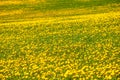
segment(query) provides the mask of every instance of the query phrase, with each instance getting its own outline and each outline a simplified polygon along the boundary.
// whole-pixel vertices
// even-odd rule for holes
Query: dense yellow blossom
[[[84,15],[80,15],[53,17],[41,18],[25,19],[25,21],[19,21],[4,23],[0,23],[0,80],[52,80],[56,79],[61,80],[96,80],[103,79],[108,80],[113,79],[111,80],[116,80],[120,79],[120,24],[120,11],[113,12],[111,11],[107,13],[101,13]],[[15,10],[11,11],[8,11],[9,13],[3,11],[0,15],[0,16],[11,15],[11,16],[24,13],[24,10]],[[0,6],[4,4],[9,4],[7,5],[14,4],[20,4],[21,0],[20,1],[13,2],[10,0],[11,1],[7,1],[0,3]],[[65,14],[70,14],[69,11],[71,12],[72,10],[65,11],[63,10],[64,11],[57,14],[61,14],[65,12]],[[28,0],[30,4],[38,0]],[[52,12],[53,11],[49,11],[45,13],[45,14],[49,14],[48,12]],[[41,2],[45,2],[47,0],[41,0]],[[74,13],[78,10],[76,10],[72,12]],[[88,10],[84,10],[85,13]],[[54,11],[56,12],[52,14],[54,14],[58,11]],[[39,15],[39,13],[37,14],[34,15]],[[84,1],[88,1],[90,0],[86,0]],[[43,13],[40,13],[41,14],[43,15]],[[79,12],[80,13],[81,9]]]

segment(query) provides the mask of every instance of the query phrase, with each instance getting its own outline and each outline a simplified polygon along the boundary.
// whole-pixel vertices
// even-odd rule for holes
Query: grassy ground
[[[58,80],[98,80],[119,80],[120,78],[120,1],[116,0],[112,1],[113,0],[97,0],[99,1],[93,0],[55,0],[54,2],[51,0],[28,0],[24,1],[20,0],[14,1],[16,0],[3,1],[1,0],[0,3],[0,59],[0,80]]]

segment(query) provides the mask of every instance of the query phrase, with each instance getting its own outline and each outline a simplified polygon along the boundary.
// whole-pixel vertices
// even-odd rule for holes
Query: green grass
[[[12,22],[17,20],[18,21],[22,21],[28,19],[28,20],[36,18],[51,17],[69,16],[80,15],[92,14],[101,13],[106,13],[112,11],[119,11],[119,7],[120,1],[118,0],[97,0],[99,1],[94,0],[90,0],[86,1],[78,0],[73,1],[71,0],[67,1],[69,0],[62,0],[64,1],[58,0],[53,1],[51,0],[45,0],[45,2],[41,2],[39,0],[38,2],[34,4],[34,1],[32,5],[30,2],[24,1],[22,2],[24,3],[18,4],[12,4],[4,5],[0,5],[0,8],[1,14],[4,13],[12,13],[12,11],[20,10],[24,11],[20,14],[16,13],[17,14],[10,15],[12,14],[0,15],[1,19],[0,17],[0,22]],[[67,13],[65,12],[70,11]],[[60,13],[62,14],[59,14]]]
[[[44,3],[39,2],[35,5],[34,5],[27,3],[27,0],[25,3],[17,5],[2,5],[0,8],[1,10],[5,9],[3,10],[12,10],[16,9],[27,8],[27,9],[32,8],[34,10],[46,11],[47,10],[57,10],[61,9],[74,8],[72,9],[77,8],[88,8],[86,7],[90,8],[96,6],[103,6],[109,4],[118,3],[116,4],[120,3],[120,1],[118,0],[97,0],[99,1],[95,0],[90,0],[86,1],[82,0],[73,0],[75,1],[71,0],[56,0],[54,1],[50,0],[46,0],[46,2]]]
[[[84,1],[80,0],[82,1],[78,0],[74,0],[76,1],[70,0],[55,0],[57,1],[48,0],[48,2],[47,3],[42,5],[42,4],[35,5],[34,9],[37,10],[53,10],[51,9],[55,10],[64,9],[71,8],[75,9],[73,8],[90,8],[94,6],[101,6],[114,3],[120,3],[120,1],[116,0],[97,0],[99,1],[93,0],[86,1],[82,0]]]

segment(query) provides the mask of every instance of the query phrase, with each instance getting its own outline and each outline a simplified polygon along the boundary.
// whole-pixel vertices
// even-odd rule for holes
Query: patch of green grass
[[[3,5],[0,6],[1,13],[0,16],[1,17],[0,20],[1,23],[14,22],[17,20],[18,21],[22,21],[31,20],[37,18],[54,17],[61,17],[59,16],[63,17],[68,16],[80,15],[95,14],[100,13],[104,13],[112,11],[118,11],[119,9],[119,4],[120,2],[117,0],[112,1],[114,0],[97,0],[99,1],[94,0],[84,1],[79,0],[77,1],[78,0],[73,1],[71,0],[67,1],[69,0],[65,0],[59,1],[61,0],[55,0],[54,2],[51,0],[47,0],[43,3],[39,2],[34,4],[35,3],[31,4],[26,2],[24,2],[20,4]],[[16,11],[19,10],[20,10],[20,12]],[[12,13],[13,11],[13,15]]]
[[[95,0],[90,0],[86,1],[82,0],[84,1],[80,0],[75,0],[77,1],[69,0],[58,0],[52,1],[50,0],[44,4],[38,4],[33,7],[35,10],[44,10],[42,11],[47,10],[57,10],[61,9],[74,8],[72,9],[77,8],[90,8],[94,6],[101,6],[114,3],[120,3],[120,1],[116,0],[97,0],[99,1]]]

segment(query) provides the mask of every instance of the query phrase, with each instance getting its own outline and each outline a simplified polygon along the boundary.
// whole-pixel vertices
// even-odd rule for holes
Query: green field
[[[53,0],[0,0],[0,80],[119,80],[120,78],[120,0]]]

